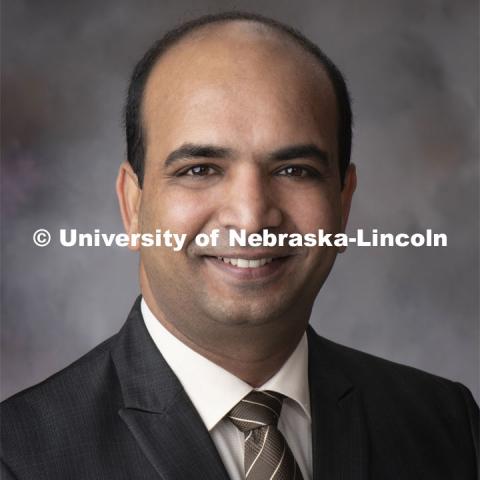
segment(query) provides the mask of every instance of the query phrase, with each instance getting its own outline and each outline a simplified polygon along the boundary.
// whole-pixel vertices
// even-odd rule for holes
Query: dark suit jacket
[[[28,480],[123,479],[204,480],[229,479],[210,436],[185,392],[152,341],[143,323],[139,297],[121,331],[101,344],[76,362],[43,382],[8,399],[1,406],[2,430],[2,478]],[[396,480],[429,479],[472,480],[477,479],[478,409],[468,390],[461,385],[408,367],[398,365],[339,345],[320,337],[309,328],[309,373],[312,413],[314,480]]]

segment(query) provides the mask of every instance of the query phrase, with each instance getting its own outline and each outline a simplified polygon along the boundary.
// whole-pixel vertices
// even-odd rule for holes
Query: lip
[[[240,250],[236,251],[232,250],[227,250],[223,251],[219,250],[205,251],[201,253],[201,256],[208,257],[239,258],[250,260],[255,260],[265,258],[281,258],[294,255],[296,253],[292,251],[284,249],[282,250],[270,248],[261,250],[260,249],[250,250]]]
[[[217,271],[231,279],[243,281],[262,280],[271,280],[280,275],[284,270],[293,257],[293,255],[284,255],[278,256],[272,255],[272,252],[252,255],[245,255],[245,253],[238,254],[229,252],[228,255],[208,256],[203,256],[206,263]],[[225,262],[217,257],[240,258],[248,260],[257,260],[263,258],[273,258],[272,261],[262,266],[254,268],[241,268]]]

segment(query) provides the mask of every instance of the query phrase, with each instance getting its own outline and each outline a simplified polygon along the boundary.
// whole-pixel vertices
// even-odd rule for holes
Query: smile
[[[273,257],[267,258],[263,258],[251,260],[247,259],[240,258],[218,257],[217,258],[225,263],[230,264],[239,268],[258,268],[263,266],[273,261]]]
[[[241,252],[235,253],[232,252],[231,256],[203,256],[206,263],[215,273],[225,280],[243,283],[272,281],[285,273],[287,267],[296,255],[282,253],[278,256],[257,255],[256,258],[242,258]]]

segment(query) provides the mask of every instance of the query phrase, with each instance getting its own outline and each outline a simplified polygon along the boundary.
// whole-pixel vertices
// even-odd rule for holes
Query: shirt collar
[[[254,389],[251,386],[216,364],[196,352],[182,342],[165,328],[153,314],[143,298],[141,304],[141,310],[147,330],[166,361],[177,377],[188,395],[207,428],[210,432],[224,416],[243,398]],[[299,405],[310,420],[310,408],[308,378],[308,343],[305,333],[296,348],[277,373],[258,389],[276,391],[295,401]]]

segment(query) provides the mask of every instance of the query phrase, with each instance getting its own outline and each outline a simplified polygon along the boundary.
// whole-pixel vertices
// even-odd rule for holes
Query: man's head
[[[157,315],[183,336],[206,349],[244,345],[254,332],[265,341],[281,343],[300,335],[305,328],[314,299],[333,265],[337,252],[336,248],[231,248],[226,243],[228,229],[260,232],[266,229],[274,233],[311,233],[321,229],[334,233],[344,230],[355,185],[354,166],[340,166],[346,157],[344,142],[339,141],[341,118],[337,93],[328,70],[318,57],[291,35],[263,21],[239,19],[226,19],[198,26],[172,44],[153,62],[136,109],[140,125],[135,142],[143,151],[143,164],[138,164],[132,144],[133,132],[129,131],[129,164],[122,164],[117,184],[124,223],[129,233],[147,233],[159,229],[188,234],[186,247],[179,253],[166,248],[141,248],[141,275],[142,293]],[[196,235],[217,229],[221,232],[219,247],[199,248],[194,241]],[[235,259],[251,260],[248,265]]]

